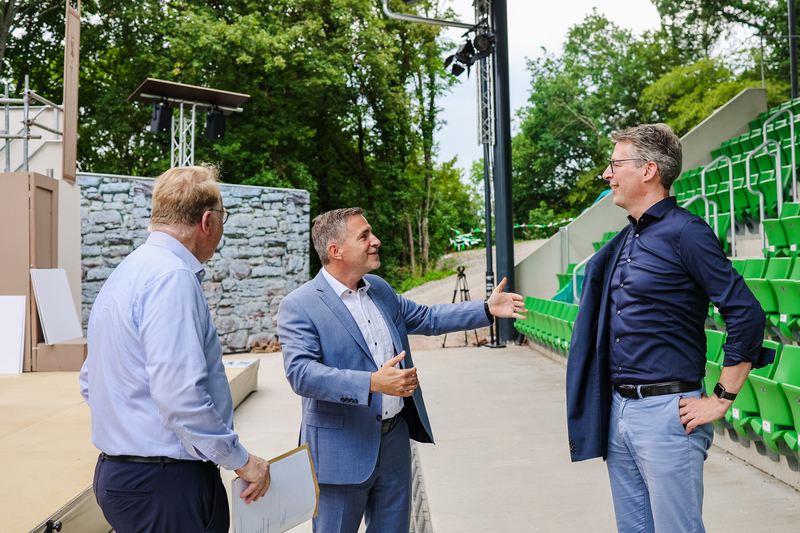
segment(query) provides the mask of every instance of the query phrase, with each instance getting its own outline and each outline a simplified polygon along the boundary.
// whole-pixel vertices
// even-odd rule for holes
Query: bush
[[[456,274],[456,271],[450,270],[446,270],[442,271],[438,270],[433,270],[420,277],[410,277],[404,280],[396,290],[401,294],[430,281],[434,281],[448,277]]]

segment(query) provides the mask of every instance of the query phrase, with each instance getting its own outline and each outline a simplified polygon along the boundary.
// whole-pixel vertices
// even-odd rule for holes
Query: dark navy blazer
[[[572,462],[599,457],[606,458],[611,404],[611,388],[609,362],[609,331],[610,281],[623,246],[626,235],[624,230],[601,248],[586,265],[579,309],[574,326],[567,365],[566,385],[568,432]]]

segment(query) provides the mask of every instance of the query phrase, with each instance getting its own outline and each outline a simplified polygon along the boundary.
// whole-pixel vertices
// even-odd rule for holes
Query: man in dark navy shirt
[[[616,144],[610,164],[602,176],[610,183],[614,204],[628,211],[630,224],[590,261],[569,362],[567,384],[571,451],[577,460],[602,455],[607,462],[619,531],[702,532],[703,464],[714,435],[710,423],[724,416],[755,363],[758,368],[769,362],[769,354],[762,352],[765,314],[724,253],[707,222],[678,206],[675,197],[669,197],[670,187],[681,171],[682,157],[680,141],[666,124],[643,125],[611,134]],[[706,356],[705,320],[710,299],[720,310],[728,332],[723,370],[716,390],[703,395],[702,386]],[[588,413],[605,419],[588,430],[579,428]],[[591,440],[608,439],[594,449]],[[585,390],[595,385],[600,390],[596,395]],[[598,386],[593,380],[606,381]]]

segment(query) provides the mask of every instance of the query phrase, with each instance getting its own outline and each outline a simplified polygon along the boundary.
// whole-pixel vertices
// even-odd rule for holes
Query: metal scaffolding
[[[29,171],[29,140],[34,139],[42,139],[41,135],[31,134],[31,128],[35,127],[47,131],[63,138],[63,132],[58,130],[59,124],[59,111],[63,112],[63,107],[56,104],[41,96],[31,89],[29,85],[29,77],[27,74],[24,79],[24,89],[22,98],[9,98],[9,83],[5,81],[5,88],[4,95],[0,100],[4,108],[4,129],[0,135],[0,139],[5,139],[5,172],[11,172],[11,142],[16,139],[21,139],[23,143],[23,156],[20,168],[25,171]],[[23,105],[23,114],[22,127],[17,133],[11,133],[10,114],[12,105]],[[54,110],[54,123],[52,128],[35,121],[49,108]],[[36,101],[44,105],[34,117],[30,116],[31,104]]]

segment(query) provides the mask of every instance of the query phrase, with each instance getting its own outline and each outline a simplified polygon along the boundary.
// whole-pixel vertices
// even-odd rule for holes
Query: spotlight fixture
[[[474,38],[473,43],[474,47],[477,52],[474,57],[474,61],[478,61],[488,56],[494,51],[495,41],[495,36],[492,32],[480,33]]]
[[[445,70],[452,64],[452,74],[458,76],[466,70],[468,74],[471,66],[475,63],[487,57],[493,53],[495,49],[495,35],[491,32],[486,32],[477,35],[472,41],[468,39],[459,46],[456,53],[446,58],[444,64]]]

